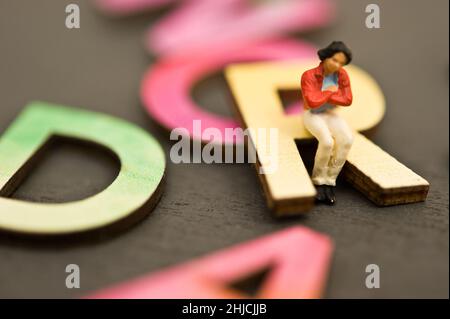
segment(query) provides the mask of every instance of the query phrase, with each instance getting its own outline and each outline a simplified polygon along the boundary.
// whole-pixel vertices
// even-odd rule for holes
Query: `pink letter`
[[[196,0],[182,3],[179,8],[175,10],[149,30],[147,38],[147,44],[150,50],[162,55],[173,54],[183,54],[187,51],[207,51],[212,47],[232,46],[276,37],[292,32],[297,32],[323,26],[329,23],[334,15],[334,6],[332,1],[326,0],[301,0],[267,1],[258,5],[254,0]]]
[[[184,128],[190,132],[191,138],[207,143],[211,141],[202,139],[202,134],[194,134],[193,125],[194,120],[202,120],[202,132],[209,128],[217,128],[222,132],[223,144],[242,143],[242,136],[237,136],[236,139],[225,134],[225,129],[239,127],[238,123],[233,119],[214,114],[203,110],[191,99],[190,92],[195,83],[207,75],[221,69],[229,63],[264,60],[300,59],[316,57],[316,49],[312,46],[303,42],[291,40],[273,40],[269,41],[243,45],[221,46],[217,48],[213,48],[185,56],[171,57],[162,60],[153,65],[144,77],[141,88],[141,97],[144,107],[154,120],[167,129]]]
[[[328,237],[304,227],[297,226],[211,254],[205,257],[178,265],[92,294],[87,298],[102,299],[131,298],[138,299],[161,298],[189,299],[210,298],[248,298],[248,296],[231,287],[231,284],[270,267],[270,271],[254,297],[261,298],[320,298],[326,282],[333,245]]]

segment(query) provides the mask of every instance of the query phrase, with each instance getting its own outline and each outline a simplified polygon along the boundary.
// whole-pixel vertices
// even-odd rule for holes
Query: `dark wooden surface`
[[[424,203],[379,209],[341,180],[337,191],[338,203],[335,207],[318,206],[307,216],[285,220],[274,220],[268,211],[253,167],[249,165],[168,164],[165,191],[160,202],[148,218],[129,230],[104,240],[41,242],[35,239],[21,239],[0,233],[0,297],[76,297],[105,286],[153,271],[294,225],[304,225],[333,237],[336,247],[325,297],[332,298],[357,297],[448,297],[449,252],[448,229],[448,112],[448,0],[420,1],[401,0],[381,1],[382,29],[369,31],[364,25],[366,0],[339,1],[339,17],[333,26],[319,31],[310,32],[301,36],[320,47],[335,39],[345,40],[354,51],[355,63],[370,72],[379,82],[387,98],[387,114],[374,139],[376,143],[431,182],[428,200]],[[138,95],[140,77],[157,59],[148,55],[142,45],[143,31],[165,11],[121,19],[107,18],[94,11],[89,1],[15,0],[0,0],[0,132],[4,131],[29,101],[35,99],[81,107],[114,115],[141,126],[157,137],[168,153],[170,145],[167,135],[143,112]],[[102,190],[115,177],[116,163],[103,153],[74,145],[53,146],[44,159],[14,194],[14,198],[42,202],[59,202],[82,198]],[[231,114],[223,80],[220,76],[212,76],[198,85],[193,93],[195,99],[207,109],[223,114]],[[81,4],[81,30],[67,30],[64,25],[66,3]],[[70,290],[65,287],[65,266],[72,262],[81,267],[81,290]],[[365,265],[377,263],[381,269],[381,288],[370,290],[365,287]]]

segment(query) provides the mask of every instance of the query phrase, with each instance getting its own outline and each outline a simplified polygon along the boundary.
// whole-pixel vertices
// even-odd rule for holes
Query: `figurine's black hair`
[[[333,41],[331,44],[317,52],[320,59],[322,61],[333,56],[335,54],[341,52],[346,56],[347,62],[346,64],[349,64],[352,60],[352,53],[351,51],[343,42],[339,41]]]

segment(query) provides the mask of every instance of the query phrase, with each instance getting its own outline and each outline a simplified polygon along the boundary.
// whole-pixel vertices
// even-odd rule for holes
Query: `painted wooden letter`
[[[300,156],[295,143],[296,139],[308,139],[313,138],[303,125],[300,115],[285,115],[278,91],[282,89],[299,90],[300,100],[300,77],[303,72],[315,66],[315,60],[306,62],[266,62],[232,65],[225,70],[226,77],[236,102],[237,111],[240,116],[243,127],[256,130],[260,128],[279,128],[278,162],[278,170],[271,174],[260,174],[268,205],[276,215],[298,214],[308,211],[314,204],[315,189]],[[368,131],[377,125],[385,114],[385,101],[381,89],[370,75],[356,66],[351,65],[346,68],[352,81],[353,103],[351,107],[338,109],[338,111],[355,131],[355,139],[344,169],[344,175],[351,184],[378,205],[391,205],[416,202],[425,200],[429,186],[428,182],[381,149],[357,131]],[[257,153],[263,151],[264,145],[255,145]],[[257,160],[257,166],[262,165]]]
[[[176,299],[227,298],[247,298],[251,297],[235,287],[235,283],[247,278],[253,274],[268,269],[267,274],[253,297],[260,298],[320,298],[325,287],[332,253],[333,245],[329,237],[316,232],[304,227],[292,227],[285,230],[226,249],[198,259],[135,279],[94,293],[87,298],[96,299],[135,299],[172,298]]]
[[[162,149],[157,141],[143,130],[125,121],[102,114],[40,102],[32,102],[21,114],[0,138],[0,195],[6,196],[12,193],[30,168],[30,164],[48,140],[54,136],[80,140],[103,146],[115,153],[121,164],[121,169],[115,180],[103,191],[91,197],[74,202],[53,204],[27,202],[4,197],[0,197],[0,229],[16,232],[32,234],[65,234],[86,231],[114,224],[140,212],[139,216],[149,213],[153,205],[155,205],[160,193],[160,186],[165,170],[165,158]]]

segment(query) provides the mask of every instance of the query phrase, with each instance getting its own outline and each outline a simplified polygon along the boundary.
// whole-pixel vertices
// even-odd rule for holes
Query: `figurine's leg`
[[[326,118],[327,123],[335,142],[334,147],[333,154],[330,161],[329,165],[328,174],[328,184],[334,186],[337,178],[345,163],[353,142],[353,132],[344,119],[335,113],[330,112]]]
[[[328,165],[332,154],[334,141],[331,132],[328,127],[326,119],[327,115],[326,113],[313,114],[309,111],[306,111],[303,117],[305,127],[318,141],[318,146],[316,154],[312,176],[312,180],[315,185],[328,185],[329,180]]]

